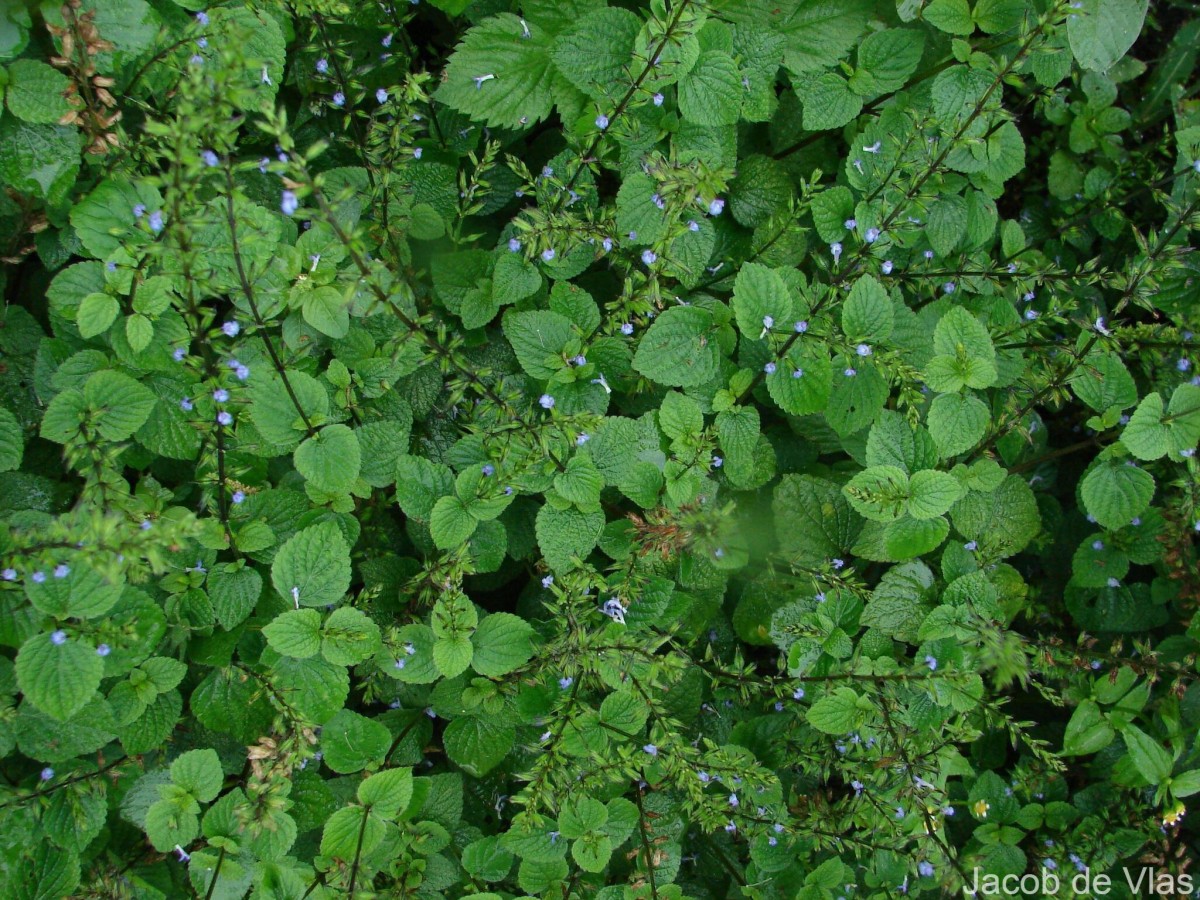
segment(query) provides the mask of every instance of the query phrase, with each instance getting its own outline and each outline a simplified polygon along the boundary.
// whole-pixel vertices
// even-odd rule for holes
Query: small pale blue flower
[[[211,150],[205,150],[202,154],[202,159],[206,166],[211,167],[216,167],[219,163],[219,159],[216,153],[210,149]]]
[[[662,93],[655,93],[652,97],[652,101],[654,106],[659,107],[663,104],[665,98]]]
[[[245,492],[241,490],[236,490],[231,496],[231,500],[235,505],[239,505],[244,502],[246,496]]]
[[[621,333],[625,335],[632,335],[634,328],[633,323],[626,322],[621,325],[620,328]]]
[[[601,130],[607,129],[609,125],[609,119],[606,115],[602,114],[596,117],[595,122],[596,127]]]
[[[50,635],[51,643],[56,646],[60,646],[66,643],[67,639],[67,636],[65,632],[61,630],[56,630]]]
[[[298,199],[295,193],[289,190],[283,190],[281,197],[281,210],[285,215],[290,216],[294,214],[297,210],[299,205]]]
[[[65,564],[58,564],[53,571],[53,574],[56,579],[62,579],[68,577],[71,570],[69,566]]]
[[[552,395],[544,394],[539,397],[539,404],[543,409],[550,410],[555,406],[555,399]]]
[[[542,252],[541,257],[545,262],[549,262],[553,260],[556,255],[556,251],[552,248],[547,248]]]
[[[111,647],[105,643],[100,643],[96,649],[96,654],[101,657],[107,657],[111,652]]]

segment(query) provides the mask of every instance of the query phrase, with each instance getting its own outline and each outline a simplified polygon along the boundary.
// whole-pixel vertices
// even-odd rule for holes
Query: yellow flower
[[[982,818],[986,818],[990,808],[990,804],[985,800],[980,799],[974,804],[972,808],[976,816]]]

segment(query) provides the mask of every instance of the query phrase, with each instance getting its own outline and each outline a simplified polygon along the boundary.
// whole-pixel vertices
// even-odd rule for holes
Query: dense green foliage
[[[1178,1],[1096,0],[441,0],[388,3],[81,0],[0,11],[0,287],[0,893],[7,898],[726,898],[876,898],[957,893],[983,875],[1040,873],[1113,877],[1112,896],[1131,897],[1122,866],[1186,876],[1199,831],[1183,805],[1200,791],[1197,541],[1200,533],[1200,254],[1189,245],[1200,229],[1200,25]]]

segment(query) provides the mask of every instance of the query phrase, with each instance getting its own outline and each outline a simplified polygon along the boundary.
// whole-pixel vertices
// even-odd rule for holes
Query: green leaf
[[[958,479],[948,473],[927,469],[915,473],[910,480],[909,488],[911,493],[907,511],[909,515],[916,519],[930,519],[943,515],[963,495],[964,491]]]
[[[464,635],[453,635],[437,639],[433,645],[432,650],[433,661],[439,672],[444,678],[454,678],[466,670],[472,662],[474,649],[470,639]]]
[[[558,313],[546,311],[533,311],[521,312],[509,311],[503,318],[503,330],[523,369],[534,378],[549,379],[565,365],[562,355],[566,345],[573,335],[572,323],[568,318]]]
[[[1086,509],[1102,527],[1112,529],[1124,527],[1135,517],[1141,515],[1147,508],[1155,492],[1155,483],[1153,477],[1141,468],[1111,460],[1104,460],[1091,467],[1080,483],[1080,496]]]
[[[604,803],[594,798],[585,796],[564,804],[558,818],[559,828],[563,836],[572,840],[581,838],[589,833],[600,831],[608,821],[608,810]]]
[[[774,269],[757,263],[748,262],[739,270],[734,287],[733,308],[738,328],[746,338],[758,339],[763,331],[775,327],[785,330],[791,328],[793,316],[793,305],[791,296],[782,278]],[[771,326],[765,324],[769,319]]]
[[[279,447],[281,453],[289,452],[299,444],[307,430],[292,398],[293,394],[310,421],[322,421],[329,414],[329,396],[324,387],[312,376],[296,370],[287,369],[287,386],[274,370],[256,373],[250,382],[250,414],[254,426],[268,442]]]
[[[321,855],[349,862],[373,851],[382,841],[386,831],[385,822],[366,808],[356,806],[348,806],[337,810],[326,821],[322,834],[320,849]]]
[[[469,29],[449,60],[442,82],[435,95],[436,99],[476,120],[493,127],[531,127],[550,113],[553,100],[551,89],[555,70],[551,58],[551,35],[532,18],[527,22],[529,37],[525,38],[525,25],[517,15],[504,13],[492,17]]]
[[[600,494],[604,484],[604,478],[590,456],[577,454],[568,461],[566,469],[554,477],[554,488],[560,495],[583,511],[596,510],[600,508]]]
[[[898,467],[910,475],[915,471],[934,467],[939,459],[931,435],[925,428],[918,426],[914,429],[903,414],[886,409],[869,431],[865,456],[868,466],[890,465]]]
[[[207,589],[219,622],[227,630],[231,630],[247,618],[255,606],[262,592],[262,578],[253,568],[231,564],[214,567],[207,576]]]
[[[508,613],[494,613],[483,618],[471,638],[475,650],[470,664],[479,674],[491,678],[499,678],[520,667],[533,656],[534,629],[521,617]]]
[[[884,341],[891,336],[894,320],[894,309],[886,291],[874,277],[865,274],[856,281],[842,308],[842,327],[848,341],[873,343]]]
[[[18,469],[22,461],[24,449],[24,435],[21,425],[13,414],[6,408],[0,406],[0,473]]]
[[[12,114],[27,122],[41,124],[55,124],[71,109],[64,95],[71,83],[67,76],[42,61],[30,59],[17,59],[8,68],[8,81],[4,100]]]
[[[83,396],[88,408],[99,414],[95,421],[97,429],[104,438],[111,441],[121,441],[131,436],[148,418],[156,403],[156,398],[152,391],[129,376],[113,371],[100,371],[92,375],[84,385]]]
[[[800,74],[824,68],[842,58],[865,29],[874,7],[868,0],[793,0],[782,5],[772,0],[721,0],[721,14],[733,21],[761,27],[766,25],[785,38],[784,65],[794,73]]]
[[[888,522],[904,514],[910,495],[910,477],[901,469],[894,466],[874,466],[855,475],[846,485],[843,492],[855,510],[865,517],[874,521]]]
[[[165,853],[169,852],[177,845],[189,845],[199,832],[199,820],[195,812],[190,809],[164,799],[156,802],[146,811],[145,830],[152,845],[160,852]]]
[[[321,641],[321,618],[319,613],[312,609],[292,610],[284,611],[262,629],[263,635],[272,649],[285,656],[302,659],[312,657],[320,651]]]
[[[343,708],[322,726],[321,745],[324,756],[324,762],[331,770],[340,774],[349,774],[381,762],[391,743],[391,734],[382,723]]]
[[[89,339],[106,332],[115,320],[120,310],[119,303],[115,297],[104,293],[92,293],[83,298],[76,313],[76,323],[82,337]]]
[[[338,339],[346,336],[349,330],[349,314],[343,294],[333,286],[321,286],[305,292],[302,307],[303,316],[306,322],[318,331],[332,338]]]
[[[939,546],[949,533],[949,524],[943,516],[922,519],[906,516],[886,524],[883,533],[883,545],[889,559],[906,560],[932,552]]]
[[[1133,45],[1141,31],[1148,7],[1148,0],[1083,0],[1077,11],[1073,9],[1067,21],[1067,32],[1072,53],[1083,68],[1104,72],[1113,67]]]
[[[536,293],[542,284],[542,278],[536,266],[519,253],[505,252],[498,257],[494,268],[492,298],[498,305],[507,305],[518,302]]]
[[[438,499],[452,493],[454,489],[454,475],[447,465],[418,456],[403,455],[397,460],[396,475],[396,494],[398,503],[406,516],[425,522],[430,520],[433,508]]]
[[[467,716],[455,719],[447,725],[443,738],[447,756],[468,774],[476,778],[481,777],[498,765],[508,753],[515,741],[515,729],[510,725],[501,724],[485,719]]]
[[[1153,460],[1169,453],[1174,457],[1181,451],[1194,450],[1200,438],[1200,387],[1184,383],[1176,388],[1165,411],[1161,397],[1157,392],[1146,395],[1133,413],[1121,436],[1121,441],[1138,459]]]
[[[1030,10],[1028,0],[978,0],[973,11],[975,22],[984,33],[993,34],[1009,31],[1019,26],[1025,16]]]
[[[69,566],[70,572],[64,577],[47,578],[39,583],[30,578],[25,585],[25,594],[34,608],[43,613],[58,618],[74,617],[88,619],[102,616],[118,604],[125,587],[124,580],[111,581],[81,561]]]
[[[465,503],[457,496],[441,497],[433,507],[430,518],[430,529],[435,545],[443,551],[458,547],[471,536],[478,524],[478,520],[473,516]]]
[[[604,7],[582,17],[569,29],[555,39],[551,54],[556,68],[572,85],[594,99],[602,100],[620,92],[627,78],[627,73],[633,61],[635,42],[643,24],[638,16],[628,10],[615,7]]]
[[[678,99],[681,112],[685,120],[703,126],[718,126],[735,124],[739,119],[744,91],[737,65],[729,54],[715,51],[702,53],[694,68],[680,80],[678,87]]]
[[[919,30],[894,28],[877,31],[868,35],[858,47],[858,66],[850,86],[865,97],[901,90],[918,65],[924,50],[924,36]]]
[[[1063,754],[1069,756],[1087,755],[1098,752],[1112,743],[1115,733],[1095,701],[1090,699],[1084,699],[1073,713],[1067,725],[1063,740]]]
[[[712,315],[707,310],[691,306],[674,306],[659,315],[639,342],[633,361],[634,369],[649,379],[667,386],[686,387],[702,384],[711,380],[717,372],[719,358],[715,337],[709,338],[713,326]]]
[[[70,718],[90,701],[98,688],[104,671],[104,663],[92,647],[70,636],[60,645],[56,645],[48,633],[37,633],[24,642],[15,659],[15,672],[18,686],[29,702],[55,719],[65,721]]]
[[[796,87],[803,106],[803,126],[806,130],[815,131],[831,130],[842,127],[857,117],[862,110],[863,102],[861,97],[852,90],[844,77],[831,72],[827,72]]]
[[[861,520],[854,512],[838,484],[808,475],[785,475],[774,492],[773,503],[775,529],[781,552],[795,557],[802,563],[819,563],[847,552],[861,529]]]
[[[1121,730],[1128,753],[1137,770],[1150,785],[1159,785],[1169,777],[1173,766],[1173,757],[1160,743],[1132,724],[1128,724]]]
[[[749,486],[755,477],[756,451],[760,436],[760,417],[757,408],[750,406],[739,406],[719,412],[715,422],[721,447],[725,454],[724,470],[733,486]]]
[[[989,421],[989,412],[985,403],[972,394],[942,394],[935,398],[929,409],[927,421],[929,431],[942,458],[948,458],[965,452],[975,446],[983,437]]]
[[[858,719],[858,697],[855,691],[848,687],[841,687],[825,695],[812,704],[807,713],[807,721],[814,728],[826,734],[843,736],[854,730]]]
[[[536,529],[537,541],[547,563],[553,571],[560,573],[568,571],[573,567],[572,557],[586,558],[598,541],[606,520],[602,511],[583,512],[573,507],[560,510],[548,504],[539,509],[536,519]]]
[[[358,801],[383,819],[392,819],[407,808],[413,795],[413,780],[411,768],[394,768],[371,776],[360,784],[357,790]]]
[[[848,233],[844,222],[854,217],[854,199],[849,189],[840,184],[815,193],[811,203],[811,212],[817,232],[821,239],[828,243],[843,239]]]
[[[970,35],[974,30],[974,23],[967,0],[932,0],[922,13],[924,19],[941,31],[956,35]]]
[[[216,750],[208,749],[199,749],[183,753],[172,762],[170,769],[172,781],[190,794],[198,801],[207,803],[215,799],[221,788],[224,777]]]
[[[925,231],[931,247],[941,257],[949,256],[967,236],[968,211],[966,201],[958,195],[948,195],[940,198],[930,206],[926,222]]]
[[[776,404],[787,413],[800,416],[824,411],[831,397],[833,385],[833,367],[823,343],[801,341],[793,345],[786,358],[777,363],[776,371],[767,375],[766,381],[768,392]]]
[[[381,647],[381,634],[378,625],[362,611],[351,607],[340,607],[332,612],[324,624],[321,646],[322,655],[335,665],[354,665],[374,655]]]
[[[998,377],[995,361],[995,351],[987,328],[963,307],[953,307],[941,318],[934,332],[934,356],[925,370],[926,383],[935,391],[947,393],[958,391],[965,387],[980,389],[993,385]]]
[[[319,607],[338,603],[349,589],[351,577],[350,560],[350,549],[337,524],[327,521],[306,528],[288,539],[278,551],[272,565],[272,582],[278,594],[289,604],[310,607]]]
[[[888,384],[874,365],[858,363],[857,357],[851,366],[857,366],[855,375],[846,375],[844,370],[833,377],[833,386],[825,418],[839,436],[845,437],[870,426],[882,411],[888,396]]]
[[[348,494],[358,478],[361,466],[361,452],[357,435],[347,425],[333,424],[324,427],[316,434],[306,438],[294,452],[294,460],[297,471],[316,489],[329,494]]]

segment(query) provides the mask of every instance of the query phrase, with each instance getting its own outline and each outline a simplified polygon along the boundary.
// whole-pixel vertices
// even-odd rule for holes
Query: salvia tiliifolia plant
[[[1200,251],[1200,18],[1193,3],[1138,0],[242,0],[47,0],[0,11],[0,516],[0,895],[6,898],[719,900],[823,900],[928,896],[1190,896],[1199,829],[1186,807],[1200,792],[1200,570]]]

